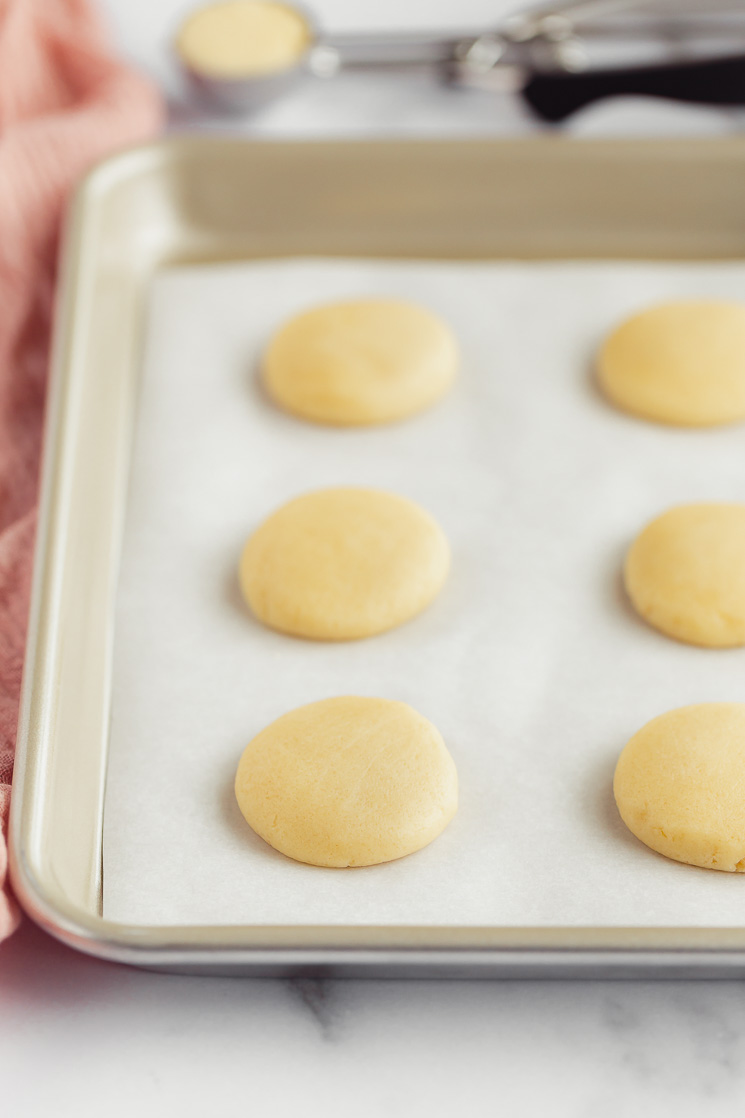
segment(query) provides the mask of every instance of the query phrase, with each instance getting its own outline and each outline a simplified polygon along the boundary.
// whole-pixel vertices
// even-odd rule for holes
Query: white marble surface
[[[658,1113],[694,1118],[736,1114],[745,1099],[745,987],[744,983],[296,982],[188,978],[154,975],[98,963],[60,946],[27,923],[0,952],[0,1112],[11,1118],[120,1116],[200,1118],[208,1114],[235,1115],[449,1115],[455,1111],[564,1118],[611,1118]],[[531,127],[525,115],[511,99],[451,93],[414,81],[381,82],[352,78],[293,96],[244,129],[251,134],[508,133]],[[319,0],[315,7],[329,28],[480,24],[494,19],[511,5],[502,0],[356,0]],[[698,134],[730,131],[740,126],[742,114],[633,101],[593,108],[573,124],[574,134]],[[186,0],[104,0],[119,48],[156,75],[175,101],[179,94],[165,44]],[[180,108],[175,115],[182,126],[190,115]]]
[[[564,1118],[625,1118],[630,1115],[674,1115],[678,1118],[716,1118],[738,1114],[745,1098],[745,989],[742,983],[656,983],[287,981],[191,978],[146,974],[89,960],[51,941],[29,925],[0,950],[0,1089],[7,1118],[153,1118],[264,1115],[274,1118],[295,1115],[366,1118],[464,1114]]]

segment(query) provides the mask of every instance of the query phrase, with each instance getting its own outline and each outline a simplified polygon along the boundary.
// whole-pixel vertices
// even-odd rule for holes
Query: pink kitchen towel
[[[91,164],[113,150],[152,136],[163,118],[160,98],[151,83],[111,56],[101,27],[87,0],[0,0],[0,825],[0,941],[11,933],[20,918],[7,883],[7,825],[36,517],[38,473],[60,219],[71,187]]]

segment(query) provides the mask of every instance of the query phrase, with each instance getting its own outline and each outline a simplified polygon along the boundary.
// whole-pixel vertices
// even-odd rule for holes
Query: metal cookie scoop
[[[322,34],[312,14],[299,5],[281,3],[276,0],[229,0],[200,8],[186,20],[175,43],[176,53],[192,89],[201,101],[211,107],[230,112],[249,113],[280,97],[306,79],[332,79],[342,70],[363,70],[396,71],[425,70],[448,80],[456,78],[453,68],[460,65],[469,50],[479,37],[479,33],[440,35],[426,32],[366,33],[330,36]],[[184,46],[184,33],[200,19],[204,30],[212,34],[215,46],[221,38],[224,46],[240,32],[240,16],[244,15],[244,28],[249,24],[251,15],[260,9],[293,14],[305,29],[305,42],[288,64],[263,71],[247,69],[245,73],[230,72],[234,67],[204,66]],[[485,45],[489,58],[493,59],[493,48]],[[230,50],[234,56],[239,53],[232,44]]]
[[[324,35],[309,12],[297,5],[271,0],[229,0],[200,9],[184,23],[175,48],[192,88],[202,102],[219,111],[250,113],[278,98],[306,79],[331,79],[342,70],[425,71],[451,84],[519,93],[541,119],[558,122],[592,101],[615,95],[643,94],[705,104],[734,105],[745,104],[745,0],[691,3],[684,0],[658,0],[653,4],[632,0],[585,0],[531,9],[508,18],[500,28],[443,35],[425,32]],[[240,71],[240,50],[252,21],[261,18],[263,30],[280,13],[284,22],[296,21],[295,51],[286,51],[280,65],[262,67],[256,64],[257,42],[251,65]],[[200,18],[216,49],[209,66],[184,49],[184,32]],[[215,64],[221,42],[230,57],[230,66]]]
[[[312,61],[319,48],[320,35],[311,14],[298,5],[281,3],[274,0],[225,0],[196,9],[183,23],[176,38],[174,49],[191,88],[199,101],[214,109],[236,113],[250,113],[281,97],[302,81],[317,72]]]

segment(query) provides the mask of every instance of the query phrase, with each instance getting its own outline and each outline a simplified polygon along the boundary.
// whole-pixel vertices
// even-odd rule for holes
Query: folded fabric
[[[45,394],[59,224],[69,189],[91,164],[114,149],[144,139],[157,131],[163,115],[158,93],[149,82],[112,57],[96,15],[85,0],[0,0],[0,825],[0,940],[9,935],[18,922],[18,910],[8,890],[6,838],[35,528],[41,429]]]

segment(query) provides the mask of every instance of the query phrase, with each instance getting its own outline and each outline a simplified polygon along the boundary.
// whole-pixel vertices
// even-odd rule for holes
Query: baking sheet
[[[650,717],[686,702],[745,699],[745,650],[705,651],[668,641],[637,619],[623,598],[619,571],[625,548],[641,525],[671,504],[706,499],[745,500],[745,436],[741,427],[687,432],[648,424],[617,413],[596,392],[590,374],[592,355],[603,333],[621,317],[660,298],[687,296],[745,297],[744,264],[482,263],[293,260],[174,268],[159,273],[152,287],[116,619],[112,722],[104,823],[103,913],[110,919],[147,924],[744,925],[744,879],[671,863],[644,848],[621,825],[611,798],[612,768],[625,741]],[[389,865],[341,871],[297,865],[267,847],[244,823],[232,797],[233,772],[246,741],[273,719],[301,703],[348,692],[407,700],[439,726],[459,767],[460,811],[443,835],[423,852]],[[302,491],[335,484],[369,485],[404,493],[435,514],[453,544],[453,570],[444,592],[426,613],[400,629],[363,642],[325,645],[284,637],[261,628],[244,609],[236,584],[237,560],[245,538],[276,506]],[[436,409],[399,425],[357,431],[317,427],[281,414],[264,398],[256,377],[257,359],[269,334],[289,315],[323,300],[376,294],[417,299],[449,319],[462,341],[463,370],[456,388]]]

